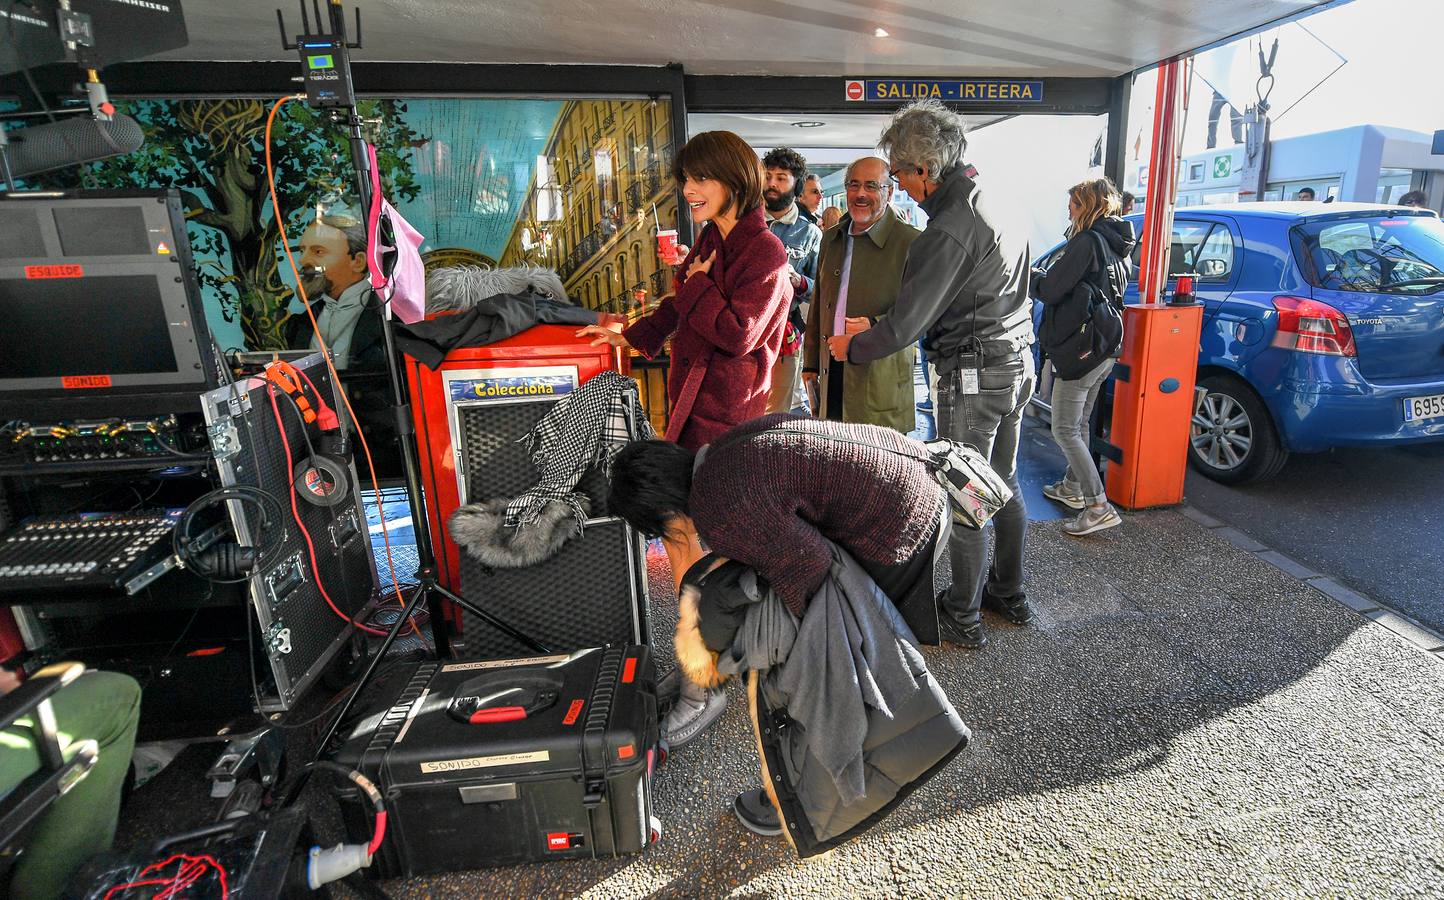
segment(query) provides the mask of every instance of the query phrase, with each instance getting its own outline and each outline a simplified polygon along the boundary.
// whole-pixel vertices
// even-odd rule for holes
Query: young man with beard
[[[346,220],[333,220],[322,217],[315,220],[303,234],[300,243],[302,284],[318,326],[338,370],[357,368],[357,362],[377,345],[381,338],[380,316],[372,301],[374,294],[370,287],[366,257],[367,240],[364,225]],[[294,312],[287,327],[288,342],[292,348],[320,349],[320,344],[305,311]]]
[[[915,348],[911,345],[898,352],[865,364],[832,360],[827,348],[827,338],[846,333],[848,322],[856,328],[890,312],[898,294],[907,253],[920,231],[903,221],[889,204],[893,192],[885,160],[868,155],[851,163],[844,180],[848,206],[837,227],[825,232],[820,251],[815,299],[810,308],[804,342],[802,379],[809,388],[815,414],[828,420],[886,426],[907,434],[915,425],[913,382]]]
[[[805,320],[802,304],[811,300],[817,268],[817,253],[821,238],[821,230],[801,215],[798,200],[807,172],[806,160],[790,148],[774,148],[762,158],[765,175],[764,200],[769,229],[780,239],[788,251],[793,296],[781,354],[773,368],[768,412],[806,412],[806,401],[802,394],[800,382],[800,352]]]

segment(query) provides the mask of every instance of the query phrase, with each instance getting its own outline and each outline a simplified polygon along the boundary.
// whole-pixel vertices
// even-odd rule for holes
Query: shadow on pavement
[[[1029,550],[1029,591],[1043,611],[1037,624],[1020,629],[988,616],[991,643],[982,652],[929,648],[928,663],[975,734],[971,748],[868,835],[814,861],[797,862],[780,839],[760,838],[742,829],[730,815],[731,798],[756,780],[755,752],[740,691],[730,688],[730,707],[716,728],[674,756],[657,778],[656,809],[666,827],[662,841],[640,857],[611,861],[524,866],[393,883],[386,887],[395,896],[753,896],[955,892],[979,883],[960,865],[981,840],[1008,845],[1008,835],[989,824],[1002,816],[1029,831],[1058,817],[1049,840],[1068,842],[1071,795],[1101,791],[1118,816],[1149,812],[1141,827],[1172,829],[1179,815],[1211,815],[1211,807],[1260,802],[1247,775],[1280,753],[1277,732],[1263,745],[1251,729],[1234,734],[1218,769],[1241,771],[1239,784],[1197,797],[1168,770],[1175,755],[1192,757],[1195,733],[1284,691],[1319,668],[1363,623],[1357,617],[1172,511],[1129,515],[1125,526],[1096,539],[1072,540],[1050,523],[1034,523]],[[676,609],[664,558],[653,555],[651,568],[656,646],[666,666]],[[1274,777],[1293,791],[1297,774],[1287,764]],[[1207,784],[1207,770],[1191,780]]]

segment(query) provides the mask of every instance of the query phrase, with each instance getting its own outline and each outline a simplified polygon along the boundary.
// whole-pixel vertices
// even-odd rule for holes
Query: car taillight
[[[1327,304],[1311,299],[1287,296],[1273,298],[1273,304],[1279,315],[1277,328],[1272,342],[1273,346],[1298,351],[1356,358],[1356,345],[1349,322],[1343,313]]]

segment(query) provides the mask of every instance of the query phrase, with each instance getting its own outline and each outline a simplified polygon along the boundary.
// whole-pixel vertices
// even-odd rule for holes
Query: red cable
[[[294,518],[305,540],[316,583],[324,600],[334,613],[358,629],[374,635],[386,636],[387,632],[373,628],[358,622],[340,610],[330,597],[323,585],[312,538],[301,519],[297,504],[294,478],[288,473],[290,503]],[[266,391],[273,412],[288,465],[291,458],[291,449],[272,384],[266,383]]]
[[[386,829],[387,813],[383,810],[376,812],[373,836],[368,848],[368,855],[374,856],[382,843]]]
[[[334,418],[336,413],[326,403],[324,397],[303,369],[292,369],[295,373],[311,390],[315,396],[315,407],[317,411],[317,422],[319,423],[323,412],[328,413]],[[416,622],[414,615],[408,617],[408,624],[411,633],[422,636],[420,629]],[[379,508],[382,501],[378,493],[377,501],[379,514],[384,532],[386,527],[384,513]],[[278,429],[281,429],[284,443],[284,428],[278,420]],[[304,389],[299,389],[303,397],[304,397]],[[271,402],[275,405],[274,394]],[[403,602],[401,606],[403,612],[405,607]],[[268,385],[268,391],[272,388]],[[304,421],[301,427],[305,427]],[[359,423],[356,428],[359,430]],[[289,456],[289,449],[286,450]],[[322,430],[326,430],[323,425]]]
[[[175,874],[167,878],[146,878],[110,888],[102,900],[111,900],[117,893],[141,887],[154,886],[165,886],[153,895],[151,900],[171,900],[179,893],[192,885],[206,874],[208,865],[216,874],[220,884],[222,900],[226,900],[229,895],[225,869],[210,855],[193,856],[176,854],[165,860],[147,867],[140,872],[141,876],[156,874],[178,860],[183,862]]]

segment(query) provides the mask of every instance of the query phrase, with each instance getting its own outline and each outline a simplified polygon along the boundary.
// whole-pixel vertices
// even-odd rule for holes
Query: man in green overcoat
[[[824,233],[820,247],[816,284],[804,338],[803,377],[811,394],[818,418],[891,427],[905,434],[915,429],[913,374],[916,348],[912,346],[890,356],[864,364],[835,361],[829,353],[828,338],[846,333],[849,318],[858,326],[864,319],[873,321],[892,310],[898,292],[909,247],[921,232],[902,220],[889,204],[892,188],[886,161],[869,155],[851,163],[844,180],[848,208],[838,224]]]

